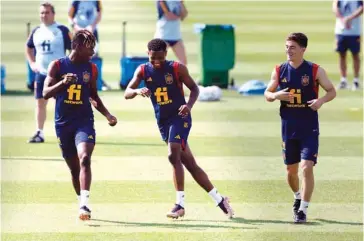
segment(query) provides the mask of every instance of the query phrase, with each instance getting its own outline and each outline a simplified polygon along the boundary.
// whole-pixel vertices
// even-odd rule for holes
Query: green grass
[[[175,198],[173,184],[169,181],[150,181],[146,183],[145,181],[94,181],[92,188],[92,203],[127,203],[140,202],[142,199],[144,203],[152,202],[173,202]],[[73,191],[70,182],[59,182],[55,181],[40,182],[35,181],[21,182],[2,182],[2,203],[74,203]],[[279,203],[283,200],[291,200],[292,193],[288,190],[285,181],[267,180],[260,181],[256,180],[252,181],[229,181],[214,181],[214,185],[221,190],[228,190],[235,203],[249,202],[253,203],[266,202],[275,202]],[[316,181],[316,190],[313,198],[313,202],[322,203],[363,203],[362,196],[357,195],[363,190],[362,180],[337,180],[323,181]],[[210,197],[194,182],[186,182],[186,194],[190,203],[204,203],[209,201]],[[340,189],[340,193],[336,192]]]
[[[345,240],[356,241],[361,241],[363,237],[362,232],[351,233],[347,232],[337,233],[317,232],[311,233],[289,233],[267,232],[259,233],[261,232],[229,232],[223,233],[219,232],[207,233],[170,232],[164,233],[133,233],[131,234],[123,233],[45,233],[39,234],[35,233],[13,234],[2,234],[2,241],[16,241],[21,240],[34,241],[65,240],[82,241],[86,240],[95,241],[110,240],[108,241],[131,240],[148,241],[181,240],[182,237],[184,241],[210,240],[254,240],[277,241],[285,240],[300,241],[309,240],[332,241],[341,241]]]
[[[221,193],[229,195],[236,210],[237,219],[226,221],[208,195],[187,174],[186,191],[188,210],[185,218],[172,223],[164,218],[164,213],[174,203],[175,193],[173,186],[171,169],[167,159],[167,149],[156,130],[152,133],[150,128],[155,128],[155,121],[150,100],[125,101],[119,88],[121,47],[121,21],[128,21],[127,34],[127,53],[133,55],[145,55],[146,43],[153,37],[156,17],[154,1],[104,1],[104,15],[99,27],[104,78],[115,90],[99,93],[107,107],[119,120],[118,126],[113,129],[99,122],[105,118],[95,111],[97,143],[94,153],[94,178],[91,190],[91,208],[95,207],[93,214],[96,219],[88,223],[74,223],[77,207],[68,169],[62,158],[55,136],[53,123],[54,109],[53,100],[48,105],[46,128],[46,144],[32,145],[26,143],[34,128],[34,98],[26,88],[26,67],[24,57],[26,22],[30,21],[33,27],[38,24],[38,1],[2,1],[1,12],[2,64],[6,64],[8,92],[1,97],[1,150],[3,179],[1,183],[2,205],[2,240],[16,241],[107,240],[253,240],[260,241],[272,240],[351,241],[362,240],[363,170],[362,166],[363,146],[362,131],[363,111],[362,92],[340,91],[333,102],[325,104],[319,112],[321,133],[318,164],[315,168],[316,184],[309,210],[309,223],[305,225],[292,225],[291,210],[293,195],[285,181],[285,169],[281,155],[281,145],[278,103],[267,103],[262,96],[242,96],[232,90],[224,90],[222,101],[209,103],[197,102],[193,110],[193,127],[188,141],[197,161],[219,179],[212,181]],[[192,77],[199,81],[200,71],[200,36],[193,31],[193,23],[227,23],[235,25],[236,51],[235,68],[229,72],[239,86],[251,78],[268,81],[275,65],[285,60],[284,39],[290,31],[303,31],[309,36],[306,58],[321,65],[335,84],[339,81],[338,57],[334,50],[334,18],[329,1],[308,2],[304,1],[266,2],[226,1],[216,2],[186,1],[190,14],[182,26],[182,32],[187,51],[188,65]],[[57,22],[67,24],[67,2],[55,1]],[[348,78],[352,80],[352,62],[348,57]],[[148,171],[144,165],[150,167],[152,161],[159,162]],[[235,180],[240,169],[245,176]],[[167,58],[176,59],[170,50]],[[137,158],[151,158],[143,162]],[[134,172],[136,177],[127,180]]]
[[[278,137],[196,137],[188,139],[193,153],[197,156],[281,156],[281,139]],[[117,138],[97,137],[97,144],[95,148],[94,155],[109,156],[131,156],[148,155],[159,156],[163,153],[166,153],[166,146],[159,137],[151,138],[134,137],[122,138]],[[26,136],[22,137],[2,137],[2,156],[37,156],[40,152],[42,156],[60,156],[60,152],[57,141],[55,137],[47,139],[46,143],[42,145],[30,145],[26,143],[29,137]],[[320,137],[320,144],[319,155],[328,156],[361,156],[363,152],[362,149],[362,137]]]

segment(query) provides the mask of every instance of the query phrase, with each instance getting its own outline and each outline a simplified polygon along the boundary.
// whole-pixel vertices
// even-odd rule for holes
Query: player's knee
[[[313,175],[313,166],[309,164],[306,163],[302,165],[302,168],[301,166],[303,176],[306,177]]]
[[[80,158],[81,167],[90,167],[91,163],[91,159],[89,155],[85,154]]]
[[[339,55],[341,59],[342,60],[346,60],[346,52],[340,52]]]
[[[42,109],[46,108],[47,102],[48,101],[42,98],[41,99],[37,99],[36,104],[39,109]]]
[[[176,163],[180,162],[180,158],[178,154],[179,153],[177,153],[172,152],[168,154],[168,158],[169,162],[173,165],[178,164]]]

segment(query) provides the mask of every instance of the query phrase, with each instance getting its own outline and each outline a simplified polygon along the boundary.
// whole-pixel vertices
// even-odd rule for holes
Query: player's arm
[[[276,69],[273,69],[271,76],[271,79],[267,86],[266,91],[265,89],[264,95],[266,99],[268,102],[272,102],[278,99],[278,100],[285,101],[291,101],[293,97],[293,94],[289,92],[287,92],[288,90],[288,88],[286,88],[282,90],[276,92],[277,89],[279,84],[279,80]]]
[[[74,18],[76,11],[76,5],[75,1],[72,1],[72,2],[68,11],[68,18],[69,22],[73,27],[74,23],[75,25]]]
[[[68,19],[71,26],[73,30],[74,31],[76,32],[83,28],[81,28],[76,22],[74,18],[78,10],[79,4],[81,2],[74,0],[72,0],[70,7],[68,11]]]
[[[346,17],[349,20],[347,21],[351,21],[356,18],[363,14],[363,1],[360,1],[360,3],[361,5],[350,15]]]
[[[55,96],[57,92],[65,88],[66,85],[74,80],[74,75],[72,74],[66,74],[62,80],[58,81],[57,77],[59,72],[58,66],[57,61],[53,61],[49,64],[47,76],[44,83],[43,91],[43,95],[44,99],[48,99]]]
[[[197,85],[190,75],[188,70],[186,66],[180,63],[178,66],[179,80],[183,83],[189,88],[190,92],[190,94],[189,99],[187,103],[187,107],[191,110],[198,98],[199,94],[199,89]]]
[[[272,102],[276,100],[276,98],[275,93],[279,83],[278,81],[278,77],[275,69],[274,68],[271,75],[271,79],[267,86],[266,91],[265,89],[264,95],[267,101]]]
[[[37,69],[35,61],[35,55],[34,51],[35,47],[33,39],[33,35],[35,31],[35,28],[29,36],[26,43],[25,50],[25,54],[29,64],[31,68],[34,72],[37,72]]]
[[[333,0],[333,4],[332,8],[333,12],[337,18],[343,18],[343,17],[340,12],[338,6],[338,0]]]
[[[135,70],[132,80],[129,83],[124,93],[124,98],[127,99],[132,99],[136,97],[138,95],[140,95],[144,97],[149,97],[150,95],[150,91],[149,89],[145,87],[138,89],[138,87],[143,79],[144,78],[141,65]]]
[[[318,99],[321,99],[322,103],[324,103],[328,102],[332,100],[336,97],[336,92],[335,88],[330,80],[329,80],[325,70],[323,68],[319,67],[318,70],[317,77],[319,84],[326,92],[326,94],[320,98]]]
[[[101,1],[96,1],[96,4],[97,16],[94,22],[93,24],[92,22],[92,27],[93,31],[95,29],[97,24],[99,24],[100,20],[101,22],[102,14],[102,6]]]
[[[90,83],[90,102],[101,114],[105,116],[108,121],[110,126],[113,126],[117,124],[117,119],[112,115],[110,113],[106,107],[104,105],[101,99],[98,95],[97,88],[98,70],[96,65],[92,64],[93,66],[93,71],[92,77]]]
[[[181,1],[181,20],[183,20],[187,17],[188,13],[187,8],[185,6],[183,1]]]
[[[165,17],[169,20],[176,20],[180,17],[174,14],[175,13],[170,12],[167,5],[165,1],[158,1],[158,3],[160,6],[163,12]]]

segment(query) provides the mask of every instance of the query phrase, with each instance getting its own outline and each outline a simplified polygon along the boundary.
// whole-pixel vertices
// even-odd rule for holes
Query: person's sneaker
[[[103,79],[102,82],[102,91],[107,91],[112,89],[111,86],[109,86]]]
[[[293,214],[296,215],[297,215],[301,202],[301,199],[295,199],[293,206]]]
[[[346,81],[341,81],[337,88],[340,89],[347,89],[348,87],[348,85]]]
[[[360,87],[358,82],[353,82],[352,91],[355,91],[359,89]]]
[[[40,134],[40,131],[38,131],[34,134],[35,135],[31,137],[28,141],[28,143],[43,143],[44,141],[44,136],[43,138]]]
[[[300,209],[297,213],[297,215],[295,215],[294,220],[295,223],[305,223],[306,221],[306,214],[301,210]]]
[[[84,220],[82,221],[89,220],[90,220],[91,216],[91,210],[86,206],[82,206],[81,208],[80,206],[79,213],[79,219]]]
[[[234,212],[230,205],[229,200],[229,198],[227,197],[223,197],[222,201],[218,204],[218,205],[223,212],[230,218],[233,218],[234,214]]]
[[[174,208],[169,212],[167,213],[167,217],[169,218],[178,219],[179,217],[183,217],[185,214],[185,209],[181,206],[179,204],[175,204]]]

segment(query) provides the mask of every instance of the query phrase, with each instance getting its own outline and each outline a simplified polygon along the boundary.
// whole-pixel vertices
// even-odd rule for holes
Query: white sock
[[[88,206],[89,200],[89,193],[91,193],[87,190],[81,190],[80,201],[80,207],[85,206],[89,207]]]
[[[185,196],[184,191],[177,191],[176,194],[176,204],[180,205],[180,206],[184,207],[184,200]]]
[[[359,83],[359,78],[354,78],[353,82],[355,83]]]
[[[294,193],[294,198],[297,199],[301,199],[301,195],[299,191]]]
[[[213,188],[208,194],[210,195],[213,200],[215,200],[215,201],[217,205],[221,202],[223,198],[220,193],[219,194],[216,188]]]
[[[306,215],[307,213],[307,209],[309,205],[309,202],[303,201],[302,199],[299,210],[302,210]]]
[[[36,131],[39,131],[39,135],[43,138],[44,138],[44,134],[43,129],[39,129]]]
[[[341,82],[347,82],[347,78],[345,77],[341,77]]]

